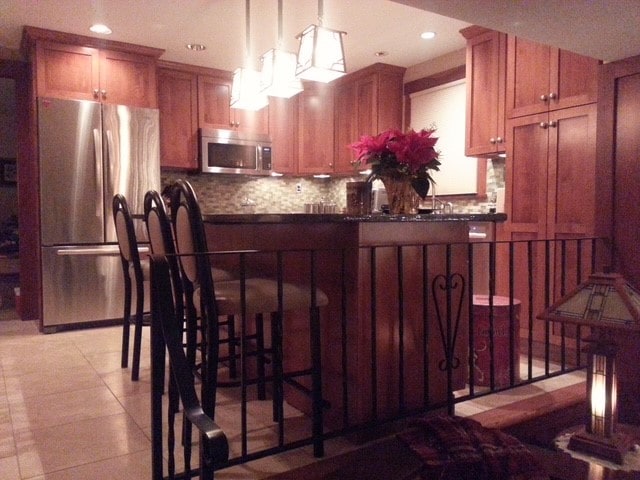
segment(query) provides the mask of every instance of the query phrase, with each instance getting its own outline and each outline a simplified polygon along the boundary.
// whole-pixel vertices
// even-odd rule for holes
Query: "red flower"
[[[424,198],[428,189],[428,184],[433,181],[428,170],[439,170],[440,161],[438,160],[439,154],[434,148],[438,138],[432,136],[435,129],[423,129],[417,132],[412,129],[405,133],[395,129],[390,129],[377,135],[363,135],[359,141],[349,145],[355,152],[358,159],[356,164],[368,163],[371,168],[370,180],[386,175],[411,177],[415,190]]]

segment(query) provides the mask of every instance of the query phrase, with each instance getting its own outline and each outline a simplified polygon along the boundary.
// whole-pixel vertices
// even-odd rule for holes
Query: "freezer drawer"
[[[83,246],[47,247],[42,249],[43,308],[43,328],[62,325],[118,319],[122,318],[124,293],[121,264],[117,245],[87,245]],[[149,303],[147,297],[144,303]]]

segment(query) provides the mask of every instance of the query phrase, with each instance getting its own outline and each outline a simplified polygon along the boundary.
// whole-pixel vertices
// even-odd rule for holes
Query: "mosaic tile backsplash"
[[[307,177],[257,177],[234,175],[210,174],[196,174],[190,175],[174,172],[162,172],[162,185],[169,184],[181,177],[189,181],[196,191],[203,212],[211,214],[268,213],[303,213],[305,204],[322,202],[336,205],[338,213],[346,209],[346,183],[360,178],[319,179]],[[487,162],[487,200],[494,200],[496,188],[504,187],[504,159],[494,159]],[[460,200],[453,200],[455,213],[483,212],[488,211],[490,202],[464,198]]]

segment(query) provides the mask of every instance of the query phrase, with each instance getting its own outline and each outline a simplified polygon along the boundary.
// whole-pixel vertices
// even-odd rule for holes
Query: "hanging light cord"
[[[245,23],[246,21],[245,27],[246,31],[245,32],[245,60],[248,60],[250,57],[250,0],[246,0],[245,15]]]
[[[323,26],[323,0],[318,0],[318,20],[319,26]]]
[[[283,30],[283,0],[278,0],[278,48],[280,49],[282,48]]]

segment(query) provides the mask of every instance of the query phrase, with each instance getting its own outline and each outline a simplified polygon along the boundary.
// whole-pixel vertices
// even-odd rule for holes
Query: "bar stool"
[[[126,199],[122,194],[117,194],[113,197],[112,208],[113,216],[118,243],[123,272],[123,277],[125,290],[124,295],[123,330],[122,344],[121,367],[127,369],[130,335],[131,313],[133,287],[135,283],[136,303],[134,322],[134,338],[131,379],[136,382],[139,378],[139,372],[141,351],[142,331],[143,326],[150,323],[143,318],[150,313],[144,311],[145,290],[148,291],[149,277],[149,268],[148,261],[141,261],[133,222]]]
[[[194,304],[200,304],[200,312],[212,312],[216,314],[203,316],[205,340],[208,352],[218,341],[217,317],[221,315],[238,315],[243,323],[249,315],[269,314],[271,321],[271,340],[274,422],[283,419],[283,381],[292,382],[296,376],[309,375],[312,383],[311,394],[312,399],[314,452],[317,456],[323,456],[322,427],[322,406],[320,331],[320,307],[328,305],[328,296],[321,289],[264,278],[242,278],[238,280],[215,283],[211,275],[210,259],[201,212],[195,193],[191,185],[183,180],[178,180],[173,187],[171,199],[171,213],[187,306],[187,316],[195,310]],[[284,372],[282,358],[282,316],[284,311],[308,310],[310,318],[311,368],[298,372]],[[203,381],[217,382],[217,365],[211,365],[204,360]],[[243,340],[241,348],[246,346]]]
[[[184,294],[178,261],[176,255],[173,231],[162,196],[156,191],[152,190],[145,193],[144,204],[144,218],[152,253],[167,256],[167,260],[170,266],[173,287],[175,307],[179,315],[185,318]],[[229,366],[229,374],[232,379],[237,377],[237,356],[236,347],[238,343],[235,331],[235,320],[233,316],[228,316],[225,322],[220,320],[219,325],[227,329],[227,334],[225,338],[220,339],[220,343],[228,345],[228,355],[218,359],[222,362],[227,362]],[[212,279],[216,282],[232,280],[234,276],[228,271],[217,268],[211,268]],[[197,337],[189,337],[187,344],[187,358],[195,367]],[[191,329],[190,334],[194,334],[196,329]]]

